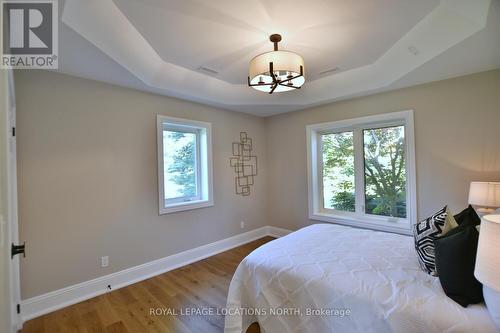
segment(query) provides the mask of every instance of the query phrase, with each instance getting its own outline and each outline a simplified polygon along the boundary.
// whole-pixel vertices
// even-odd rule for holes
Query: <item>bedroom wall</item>
[[[265,119],[217,109],[183,101],[46,71],[16,71],[18,154],[18,171],[20,239],[27,242],[27,257],[21,261],[22,298],[25,299],[222,239],[266,225],[266,201]],[[211,122],[213,129],[214,207],[158,216],[156,114],[160,114]],[[240,131],[246,131],[252,137],[259,160],[259,172],[250,197],[242,197],[234,194],[233,172],[229,165],[232,142],[238,140]],[[109,255],[110,263],[108,268],[100,268],[100,256]],[[240,221],[245,221],[245,229],[240,229]]]
[[[27,242],[29,254],[21,264],[22,298],[28,298],[160,258],[266,225],[295,229],[317,222],[307,219],[306,125],[316,123],[410,109],[415,109],[418,192],[418,212],[422,218],[447,203],[456,211],[466,205],[469,180],[500,180],[500,93],[500,70],[498,70],[330,104],[324,106],[266,118],[260,118],[46,71],[16,71],[16,82],[18,129],[18,170],[20,237]],[[213,132],[215,207],[159,216],[157,206],[156,113],[212,122]],[[253,137],[259,160],[259,175],[250,197],[234,196],[233,174],[228,162],[232,143],[244,129]],[[110,267],[100,268],[100,256],[110,255]],[[246,224],[245,230],[239,229],[242,219]]]
[[[467,203],[469,182],[473,180],[500,181],[500,70],[496,70],[477,74],[354,99],[268,118],[266,123],[267,143],[268,175],[269,180],[268,193],[270,202],[269,219],[276,226],[294,230],[307,225],[320,222],[308,220],[308,207],[306,145],[306,125],[411,109],[415,109],[418,214],[421,219],[447,204],[456,212],[465,207]]]

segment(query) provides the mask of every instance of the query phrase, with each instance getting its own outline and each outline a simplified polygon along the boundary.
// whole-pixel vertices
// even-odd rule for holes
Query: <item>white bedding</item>
[[[313,333],[330,332],[403,332],[407,333],[418,332],[426,333],[437,332],[469,332],[482,333],[497,332],[484,304],[470,305],[465,309],[444,295],[438,278],[428,275],[419,268],[412,237],[328,224],[318,224],[310,226],[268,243],[254,251],[240,263],[230,285],[225,323],[225,333],[244,333],[249,324],[258,320],[262,333],[309,332]],[[332,316],[307,315],[309,309],[330,309]],[[273,315],[272,311],[278,312],[288,309],[288,316]],[[346,315],[345,309],[350,309],[350,315]]]

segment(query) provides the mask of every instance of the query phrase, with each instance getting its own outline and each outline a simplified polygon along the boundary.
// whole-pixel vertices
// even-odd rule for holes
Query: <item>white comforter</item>
[[[305,228],[264,245],[253,252],[240,263],[230,285],[225,328],[226,333],[244,333],[249,324],[258,320],[262,333],[309,332],[313,333],[330,332],[402,332],[406,333],[417,332],[427,333],[436,332],[497,332],[484,304],[472,305],[464,309],[445,295],[438,279],[423,272],[419,267],[414,249],[412,237],[352,228],[329,224],[317,224]],[[323,309],[323,313],[310,313]]]

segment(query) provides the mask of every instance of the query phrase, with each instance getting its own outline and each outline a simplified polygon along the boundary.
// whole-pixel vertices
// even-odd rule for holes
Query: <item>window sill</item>
[[[383,218],[365,216],[361,217],[347,216],[327,213],[318,212],[310,214],[309,219],[314,220],[332,223],[355,227],[375,230],[396,233],[406,235],[413,235],[413,232],[407,222],[398,221],[390,222]]]
[[[179,202],[181,203],[170,204],[169,206],[160,208],[160,215],[172,213],[177,212],[190,210],[202,208],[209,207],[214,205],[213,200],[196,200],[198,201]]]

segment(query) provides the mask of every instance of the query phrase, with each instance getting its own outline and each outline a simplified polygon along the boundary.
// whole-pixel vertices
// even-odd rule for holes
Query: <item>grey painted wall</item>
[[[266,171],[264,119],[239,113],[220,110],[191,103],[46,71],[16,71],[16,85],[18,120],[18,169],[20,238],[28,243],[29,255],[21,261],[22,295],[24,299],[160,258],[266,225]],[[214,207],[158,216],[156,120],[156,114],[160,114],[211,122],[213,131]],[[253,139],[255,152],[260,160],[259,173],[250,197],[236,196],[233,181],[234,173],[229,165],[233,140],[238,142],[240,131],[246,131]],[[100,256],[109,255],[110,265],[106,268],[100,268]],[[246,221],[245,230],[240,229],[240,221]]]

